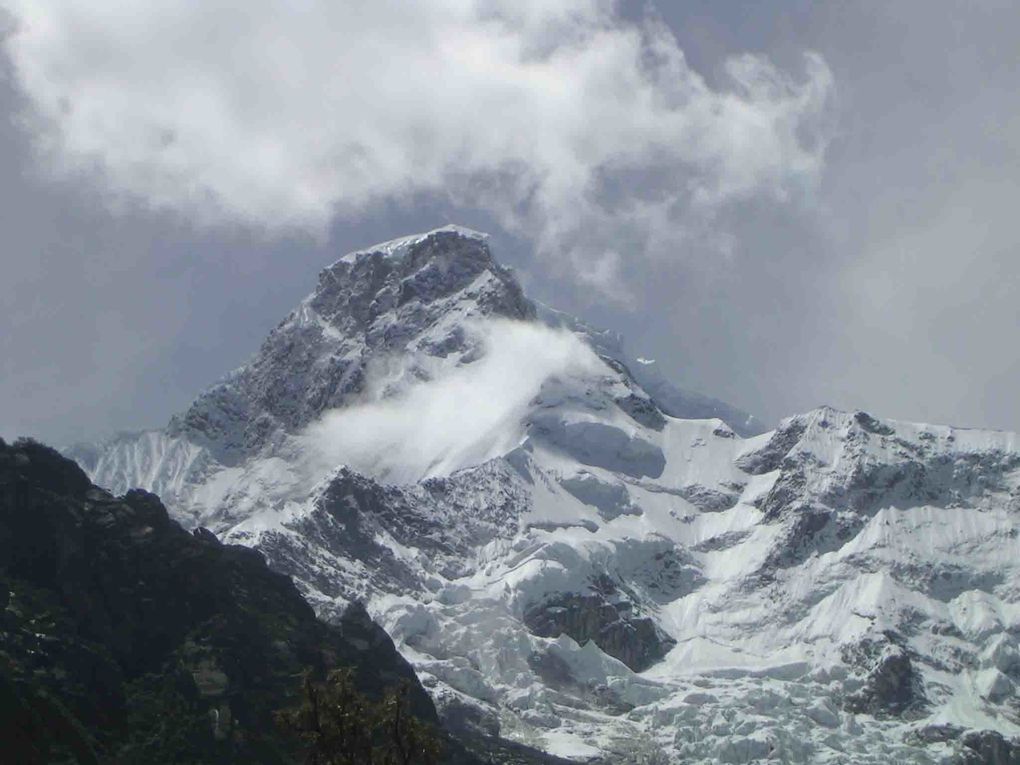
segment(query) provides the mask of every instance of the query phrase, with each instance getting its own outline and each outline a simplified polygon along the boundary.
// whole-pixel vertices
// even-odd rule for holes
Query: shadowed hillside
[[[22,763],[291,763],[304,759],[299,740],[285,736],[274,722],[274,712],[299,703],[303,673],[320,676],[333,667],[350,667],[357,692],[376,700],[388,690],[406,684],[409,710],[426,725],[437,724],[435,708],[409,666],[360,605],[350,606],[336,627],[318,621],[289,578],[269,570],[258,551],[220,543],[203,528],[189,534],[170,519],[156,495],[132,490],[119,499],[94,486],[76,464],[49,448],[28,440],[9,445],[0,440],[0,710],[0,735],[8,761]],[[443,748],[446,762],[481,762],[450,740]]]

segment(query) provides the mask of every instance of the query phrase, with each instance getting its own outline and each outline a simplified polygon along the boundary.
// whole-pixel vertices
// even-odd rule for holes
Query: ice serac
[[[654,373],[654,365],[628,357],[618,336],[527,300],[512,273],[496,264],[483,235],[448,227],[353,253],[322,272],[316,290],[276,328],[253,359],[205,394],[165,429],[79,450],[95,480],[114,489],[161,486],[176,517],[262,551],[273,567],[293,576],[321,616],[337,618],[349,600],[360,598],[394,638],[451,724],[540,746],[551,754],[607,762],[965,763],[1020,758],[1016,687],[1020,680],[1020,449],[1014,434],[905,423],[826,407],[789,418],[768,432],[735,408],[672,387]],[[357,435],[372,454],[330,451],[319,436],[325,421],[333,438]]]

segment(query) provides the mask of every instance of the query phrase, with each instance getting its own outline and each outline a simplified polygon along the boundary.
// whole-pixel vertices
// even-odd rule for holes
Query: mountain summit
[[[257,355],[223,382],[207,391],[182,415],[173,420],[167,432],[211,447],[219,458],[234,462],[256,452],[281,432],[292,432],[313,422],[326,410],[343,406],[363,390],[371,360],[394,354],[423,354],[436,357],[461,356],[468,350],[461,323],[470,318],[496,316],[520,320],[534,318],[534,310],[509,272],[493,261],[484,235],[451,226],[418,236],[402,238],[345,256],[320,273],[317,287],[268,337]]]
[[[96,482],[119,493],[134,485],[160,493],[177,519],[262,551],[273,568],[291,575],[321,616],[336,620],[351,599],[363,600],[416,670],[447,723],[513,738],[570,758],[611,762],[962,763],[1016,757],[1015,684],[1020,681],[1019,568],[1020,450],[1013,434],[906,423],[824,408],[786,419],[767,434],[733,407],[676,389],[624,352],[619,338],[528,300],[511,273],[494,262],[484,235],[450,227],[350,253],[322,272],[316,289],[273,331],[253,359],[202,395],[164,429],[73,450]]]
[[[347,254],[319,274],[317,286],[267,337],[256,355],[200,395],[187,410],[173,417],[165,430],[122,434],[104,442],[76,445],[67,451],[107,488],[118,493],[141,485],[155,492],[183,515],[208,524],[210,511],[221,505],[216,497],[192,495],[215,474],[217,487],[225,487],[225,468],[242,468],[256,455],[276,454],[288,448],[288,439],[330,412],[377,395],[388,396],[481,354],[488,333],[477,331],[485,320],[497,319],[563,328],[610,363],[623,368],[631,387],[638,388],[637,379],[656,394],[652,408],[676,417],[725,419],[742,435],[763,431],[755,417],[719,401],[669,385],[650,368],[627,357],[619,334],[594,329],[574,317],[531,302],[511,272],[493,259],[485,234],[456,226],[448,226],[425,233],[404,237]],[[385,391],[370,390],[382,381]]]

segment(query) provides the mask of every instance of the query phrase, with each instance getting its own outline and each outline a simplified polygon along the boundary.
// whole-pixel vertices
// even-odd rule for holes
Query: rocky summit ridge
[[[350,600],[362,599],[416,670],[444,719],[467,732],[497,734],[582,762],[968,763],[1017,761],[1020,606],[1020,447],[1014,434],[900,422],[825,407],[786,419],[768,433],[732,407],[674,388],[625,353],[618,337],[528,300],[511,272],[495,263],[484,235],[448,227],[351,253],[323,271],[316,288],[269,336],[252,360],[203,394],[164,429],[71,449],[95,482],[119,493],[135,485],[160,493],[178,521],[210,527],[221,539],[259,549],[275,570],[290,574],[321,616],[336,621]]]

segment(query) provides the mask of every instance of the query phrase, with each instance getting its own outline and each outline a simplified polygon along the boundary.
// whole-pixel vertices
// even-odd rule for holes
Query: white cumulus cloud
[[[97,179],[110,202],[129,200],[184,213],[202,222],[234,221],[265,228],[302,228],[321,233],[336,216],[351,216],[378,202],[409,200],[420,194],[446,194],[452,203],[485,209],[510,231],[529,236],[542,254],[561,253],[599,287],[612,284],[631,250],[669,249],[688,215],[708,215],[722,204],[760,193],[781,199],[812,184],[822,169],[832,77],[822,58],[806,53],[803,69],[790,75],[758,56],[740,55],[727,61],[727,81],[715,88],[689,66],[670,29],[650,16],[634,22],[621,18],[615,3],[581,0],[552,3],[516,0],[437,0],[420,4],[387,0],[254,0],[241,4],[224,0],[60,0],[3,0],[16,21],[3,43],[28,106],[24,117],[47,169]]]

